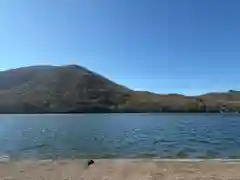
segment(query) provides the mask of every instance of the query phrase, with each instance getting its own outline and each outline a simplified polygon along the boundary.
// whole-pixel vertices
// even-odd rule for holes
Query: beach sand
[[[207,180],[211,179],[216,180],[226,179],[230,180],[240,180],[240,163],[237,162],[233,163],[216,161],[190,162],[164,161],[146,159],[142,160],[120,159],[116,160],[95,160],[95,164],[89,167],[86,166],[86,160],[79,160],[37,161],[4,162],[0,163],[0,180],[47,180],[200,180],[202,179]]]

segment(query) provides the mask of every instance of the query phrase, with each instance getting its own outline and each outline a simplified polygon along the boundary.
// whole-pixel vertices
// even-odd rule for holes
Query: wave
[[[43,144],[39,145],[37,145],[24,148],[20,149],[20,151],[23,151],[35,149],[46,147],[50,146],[49,145]]]

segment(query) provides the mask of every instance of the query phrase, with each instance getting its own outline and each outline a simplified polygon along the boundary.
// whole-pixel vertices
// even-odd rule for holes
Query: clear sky
[[[240,89],[240,0],[235,0],[0,0],[0,70],[32,65],[44,65],[49,64],[53,65],[74,64],[82,65],[107,77],[118,83],[122,84],[134,89],[152,91],[162,93],[171,93],[198,94],[210,91],[225,91],[231,89]]]

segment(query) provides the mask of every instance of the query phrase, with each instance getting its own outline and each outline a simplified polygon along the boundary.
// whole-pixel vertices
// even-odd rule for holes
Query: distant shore
[[[76,159],[74,160],[61,160],[53,161],[49,160],[35,161],[26,160],[14,162],[4,162],[0,163],[0,179],[11,179],[38,180],[42,179],[61,180],[104,180],[124,180],[122,179],[131,180],[171,180],[180,179],[184,180],[205,179],[236,179],[240,178],[240,161],[238,160],[229,161],[215,160],[204,160],[198,161],[192,160],[182,161],[151,159],[101,159],[95,160],[95,163],[88,168],[86,164],[86,160]]]
[[[223,113],[216,111],[207,112],[207,111],[198,112],[184,111],[185,112],[179,111],[174,111],[170,112],[166,111],[167,112],[162,112],[158,111],[160,112],[32,112],[34,113],[30,112],[0,112],[0,115],[18,115],[24,115],[33,114],[31,115],[37,114],[35,115],[48,114],[64,115],[71,114],[212,114],[229,115],[240,115],[240,113],[238,112],[223,112]]]

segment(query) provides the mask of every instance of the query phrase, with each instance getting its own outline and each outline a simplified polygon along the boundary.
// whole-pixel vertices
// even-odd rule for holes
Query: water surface
[[[216,114],[80,114],[82,115],[75,114],[73,115],[0,115],[0,154],[9,156],[12,158],[38,158],[42,159],[51,158],[141,158],[149,157],[172,158],[240,158],[240,116],[235,115],[223,116]]]

